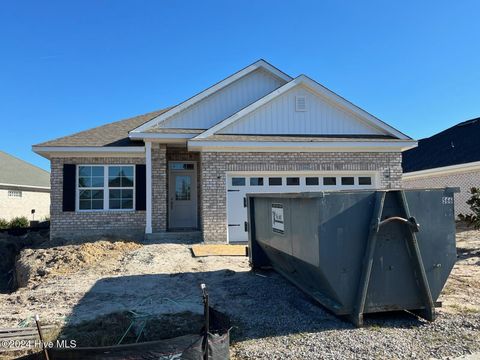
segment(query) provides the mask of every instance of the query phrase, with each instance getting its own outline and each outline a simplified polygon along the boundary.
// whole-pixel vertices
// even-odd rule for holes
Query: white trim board
[[[174,107],[131,131],[131,133],[143,132],[145,130],[157,125],[162,122],[199,102],[207,97],[231,84],[237,80],[260,68],[262,68],[275,76],[288,82],[292,80],[292,78],[279,70],[264,60],[261,59],[212,86]]]
[[[480,161],[476,161],[478,162],[473,162],[462,164],[448,166],[429,169],[412,172],[405,173],[404,172],[402,176],[404,180],[411,180],[419,178],[440,176],[458,173],[476,171],[480,171]]]
[[[354,141],[333,141],[311,142],[252,142],[232,142],[210,141],[206,140],[204,141],[197,140],[188,142],[188,151],[241,152],[395,152],[404,151],[417,146],[417,142],[412,140],[383,142],[371,141],[366,142]]]
[[[137,140],[142,140],[146,141],[146,140],[155,142],[168,143],[186,143],[186,141],[196,136],[202,132],[201,130],[197,133],[143,133],[137,132],[129,134],[129,138]]]
[[[372,115],[343,98],[305,75],[300,75],[298,77],[262,98],[202,133],[193,139],[205,139],[230,125],[256,110],[262,106],[295,87],[301,85],[305,86],[321,97],[353,115],[360,120],[373,127],[381,130],[387,134],[392,135],[399,139],[406,140],[411,140],[411,138]]]
[[[48,159],[53,155],[57,157],[84,157],[101,156],[122,157],[128,157],[132,156],[136,157],[141,156],[143,157],[145,152],[145,146],[106,147],[82,146],[32,146],[32,150],[36,153]]]

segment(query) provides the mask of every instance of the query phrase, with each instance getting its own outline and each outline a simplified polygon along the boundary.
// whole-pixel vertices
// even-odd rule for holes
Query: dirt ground
[[[480,313],[480,232],[467,227],[462,223],[457,224],[457,232],[456,236],[457,244],[457,254],[458,260],[442,292],[440,299],[444,305],[441,311],[452,312],[463,312]]]
[[[214,306],[232,318],[233,359],[282,358],[300,359],[331,358],[450,358],[480,351],[480,231],[471,230],[459,225],[457,233],[458,261],[439,300],[443,302],[443,308],[438,309],[438,318],[433,324],[404,313],[368,317],[364,329],[357,329],[326,311],[273,271],[258,274],[250,271],[247,257],[191,257],[190,244],[153,242],[145,243],[104,239],[83,244],[63,244],[55,247],[46,243],[36,249],[23,249],[17,262],[18,280],[21,287],[11,294],[0,294],[0,328],[32,324],[34,315],[39,314],[43,322],[72,326],[110,314],[132,311],[150,316],[188,313],[201,314],[203,310],[199,285],[206,282]]]

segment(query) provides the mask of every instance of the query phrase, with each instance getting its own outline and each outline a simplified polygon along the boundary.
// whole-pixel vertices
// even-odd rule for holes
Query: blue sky
[[[0,3],[0,121],[2,130],[0,149],[47,169],[50,163],[31,151],[31,145],[109,122],[176,104],[262,57],[292,76],[304,73],[366,110],[415,138],[426,137],[461,121],[480,116],[480,28],[478,24],[480,2],[476,1],[237,1],[83,0],[79,1],[11,0]]]

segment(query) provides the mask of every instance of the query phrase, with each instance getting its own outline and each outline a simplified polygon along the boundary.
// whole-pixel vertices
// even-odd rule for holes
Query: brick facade
[[[225,242],[227,238],[226,179],[226,172],[233,171],[362,171],[377,171],[380,175],[380,188],[401,188],[401,152],[377,153],[288,153],[234,153],[204,152],[200,155],[201,167],[201,198],[203,239],[207,242]]]
[[[226,173],[231,171],[377,171],[380,176],[379,181],[381,188],[401,188],[401,153],[230,153],[210,152],[200,153],[188,152],[184,149],[168,148],[164,145],[152,144],[152,224],[153,232],[162,232],[168,229],[168,161],[197,161],[198,174],[197,178],[199,215],[199,225],[203,232],[203,239],[207,242],[225,242],[227,238]],[[95,235],[115,235],[144,237],[146,218],[145,211],[127,211],[66,212],[62,212],[63,164],[145,164],[145,159],[143,154],[138,157],[66,158],[51,158],[51,237],[73,237]]]
[[[444,187],[460,187],[460,193],[455,194],[455,213],[458,217],[459,213],[466,214],[471,213],[469,206],[465,203],[471,196],[469,190],[473,187],[480,187],[480,170],[475,171],[461,172],[411,179],[408,179],[408,174],[405,174],[406,178],[403,179],[403,187],[408,188],[421,188]]]
[[[63,196],[63,164],[145,164],[145,159],[143,155],[140,157],[119,157],[97,158],[85,157],[57,158],[55,157],[51,159],[51,230],[50,234],[51,238],[56,238],[60,237],[68,239],[100,235],[143,236],[145,229],[145,211],[106,211],[84,212],[62,212]]]
[[[167,150],[166,145],[152,144],[152,232],[163,232],[167,230],[167,184],[168,180],[167,173]],[[143,225],[145,229],[145,220]]]

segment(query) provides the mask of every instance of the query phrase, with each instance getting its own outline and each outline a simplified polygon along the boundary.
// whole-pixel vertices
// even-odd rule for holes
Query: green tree
[[[471,196],[472,195],[470,199],[465,202],[471,207],[472,214],[463,215],[465,214],[459,214],[459,219],[465,221],[469,226],[473,226],[476,229],[480,229],[480,189],[474,187],[470,189]]]

